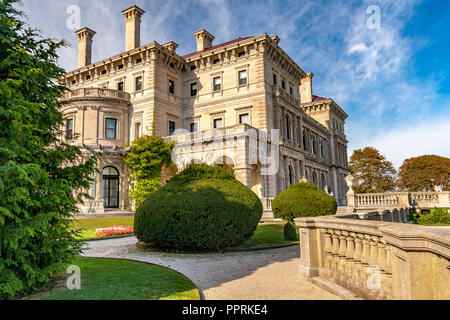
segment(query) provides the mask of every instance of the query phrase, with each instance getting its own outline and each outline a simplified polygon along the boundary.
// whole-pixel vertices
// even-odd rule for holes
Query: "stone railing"
[[[65,92],[64,97],[65,100],[73,99],[88,98],[112,98],[122,100],[129,102],[130,100],[130,94],[122,91],[109,89],[99,88],[82,88],[80,89],[76,89]]]
[[[338,284],[360,297],[368,299],[450,299],[450,227],[431,227],[400,223],[380,221],[380,217],[389,217],[389,221],[405,221],[406,217],[401,215],[406,210],[380,214],[376,212],[338,216],[302,218],[295,219],[295,225],[299,228],[300,242],[300,275],[324,287],[324,283]]]
[[[440,192],[397,192],[377,193],[357,194],[347,193],[347,202],[356,208],[361,207],[377,208],[382,207],[407,207],[430,208],[436,207],[441,208],[450,208],[450,192],[446,191],[442,191]]]

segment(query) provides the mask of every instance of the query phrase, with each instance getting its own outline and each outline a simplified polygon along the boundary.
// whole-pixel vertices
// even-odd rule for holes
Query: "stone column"
[[[319,275],[319,255],[318,253],[320,248],[319,239],[319,229],[316,228],[315,223],[313,219],[305,218],[298,218],[294,220],[296,226],[299,230],[300,244],[300,264],[299,269],[301,277],[306,278],[310,278],[315,277]]]

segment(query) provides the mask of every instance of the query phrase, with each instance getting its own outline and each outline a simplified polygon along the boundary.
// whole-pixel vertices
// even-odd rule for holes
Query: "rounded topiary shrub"
[[[285,240],[294,241],[298,240],[296,230],[294,225],[290,220],[284,227],[284,238]]]
[[[334,198],[330,196],[320,189],[315,185],[308,182],[297,182],[275,197],[272,203],[273,212],[275,217],[290,221],[291,221],[295,218],[302,217],[313,216],[332,215],[336,213],[337,208],[337,204]]]
[[[257,195],[244,185],[235,179],[231,171],[221,167],[213,167],[202,164],[191,166],[172,178],[164,187],[152,194],[138,207],[135,215],[134,232],[139,240],[161,248],[192,251],[203,250],[215,250],[240,244],[252,237],[262,216],[262,205]]]

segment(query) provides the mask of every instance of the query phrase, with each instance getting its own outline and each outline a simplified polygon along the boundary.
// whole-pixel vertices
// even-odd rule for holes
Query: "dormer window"
[[[213,62],[213,64],[216,64],[220,62],[220,59],[214,59]]]
[[[71,83],[72,85],[76,84],[76,81],[74,80],[73,79]]]
[[[237,53],[239,54],[236,56],[241,57],[245,56],[245,51],[241,51]]]
[[[90,74],[89,76],[88,74],[85,79],[86,80],[90,80],[91,78]]]
[[[192,71],[196,70],[196,66],[194,65],[193,64],[190,68],[191,72]]]
[[[142,58],[137,58],[139,59],[136,59],[135,63],[138,64],[142,62]]]
[[[100,73],[103,75],[104,75],[108,72],[105,70],[104,70]]]
[[[175,68],[175,64],[174,63],[170,63],[169,65],[171,68]]]
[[[121,65],[118,65],[118,70],[123,69],[124,65],[123,64],[119,64]]]

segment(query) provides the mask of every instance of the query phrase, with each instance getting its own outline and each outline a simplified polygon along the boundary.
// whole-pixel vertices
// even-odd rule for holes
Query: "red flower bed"
[[[113,226],[105,228],[97,228],[94,235],[97,237],[101,237],[115,235],[133,234],[134,232],[134,227],[132,226],[125,226],[119,225],[121,226]]]

